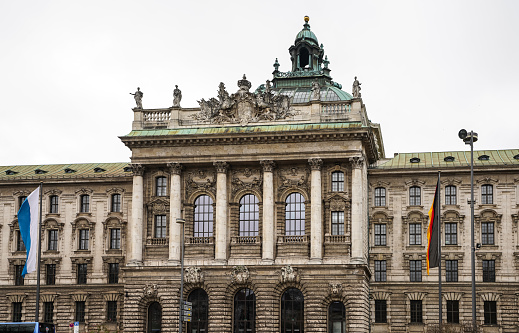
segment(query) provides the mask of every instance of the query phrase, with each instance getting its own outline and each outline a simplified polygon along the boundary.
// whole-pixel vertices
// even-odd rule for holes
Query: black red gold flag
[[[439,178],[437,183],[433,202],[431,207],[429,211],[429,225],[427,233],[428,242],[427,255],[427,273],[429,276],[429,268],[439,267],[440,255],[440,248],[439,237],[440,227],[439,206],[439,201],[440,203],[439,191],[440,182]]]

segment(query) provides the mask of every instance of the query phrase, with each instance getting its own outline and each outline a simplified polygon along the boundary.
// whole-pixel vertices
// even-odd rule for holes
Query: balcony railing
[[[306,235],[293,235],[287,236],[289,235],[286,235],[282,236],[278,236],[278,243],[304,243],[308,242],[308,236]]]
[[[165,237],[167,238],[148,238],[146,244],[149,245],[167,245],[169,242],[169,238]]]
[[[214,244],[214,237],[185,237],[185,244]]]
[[[231,242],[234,244],[254,244],[261,243],[261,237],[259,236],[239,236],[237,237],[232,237],[232,238]]]
[[[337,102],[335,103],[326,103],[321,105],[321,112],[320,116],[322,121],[341,121],[350,119],[351,107],[351,103],[343,103]]]
[[[350,239],[350,237],[346,235],[325,235],[325,242],[328,243],[348,243]]]

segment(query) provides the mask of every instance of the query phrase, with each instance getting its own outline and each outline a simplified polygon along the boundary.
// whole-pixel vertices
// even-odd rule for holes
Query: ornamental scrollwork
[[[202,283],[204,280],[204,275],[201,268],[197,267],[189,267],[185,269],[184,280],[185,283],[196,284]]]
[[[207,176],[207,172],[204,170],[199,170],[196,172],[191,172],[187,173],[185,190],[186,192],[186,197],[189,197],[193,193],[197,191],[210,192],[216,195],[216,171],[212,171],[211,176]]]
[[[280,277],[281,283],[292,282],[298,282],[299,278],[299,276],[296,268],[294,268],[290,265],[285,265],[287,266],[282,267]]]
[[[247,283],[250,275],[248,268],[245,266],[240,266],[234,266],[231,272],[231,277],[232,283],[237,284],[243,284]]]
[[[228,93],[223,82],[220,83],[218,93],[218,99],[213,97],[208,100],[202,99],[198,101],[201,111],[191,117],[199,121],[214,123],[238,123],[245,125],[250,122],[267,121],[283,119],[296,115],[291,109],[290,97],[285,95],[272,93],[270,81],[268,81],[262,90],[258,90],[253,93],[249,91],[251,87],[251,83],[247,80],[244,74],[243,79],[238,81],[239,90],[233,94]]]
[[[147,284],[143,289],[143,293],[144,297],[153,297],[157,295],[158,291],[158,286],[155,284]]]
[[[231,180],[232,186],[232,196],[235,196],[239,191],[246,190],[255,190],[262,194],[262,189],[263,177],[260,171],[256,169],[247,169],[241,170],[237,170],[233,171]]]
[[[330,282],[329,285],[330,290],[330,294],[334,295],[338,295],[342,289],[342,284],[338,282]]]

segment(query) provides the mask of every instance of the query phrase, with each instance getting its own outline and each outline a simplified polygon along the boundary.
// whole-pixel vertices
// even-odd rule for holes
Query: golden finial
[[[304,20],[307,24],[309,20],[309,16],[305,16],[304,19]]]

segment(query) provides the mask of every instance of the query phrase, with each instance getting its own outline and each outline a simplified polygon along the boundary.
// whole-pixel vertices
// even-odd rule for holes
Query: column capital
[[[135,164],[130,164],[132,169],[132,172],[133,176],[143,176],[143,175],[145,168],[142,164],[134,163]]]
[[[263,171],[266,172],[273,172],[273,170],[276,166],[276,163],[272,160],[261,160],[260,163],[263,168]]]
[[[364,164],[364,158],[362,157],[352,157],[350,158],[349,159],[350,163],[351,163],[353,168],[356,169],[357,169],[361,168]]]
[[[170,174],[180,175],[181,173],[182,168],[183,168],[182,164],[175,162],[171,162],[173,163],[167,163],[167,166],[169,170]]]
[[[309,163],[312,170],[321,170],[323,163],[322,159],[318,158],[310,158],[309,160],[308,158],[308,163]]]
[[[213,164],[215,167],[217,171],[217,173],[226,173],[229,167],[229,165],[227,162],[221,161],[215,161],[217,162],[213,162]]]

